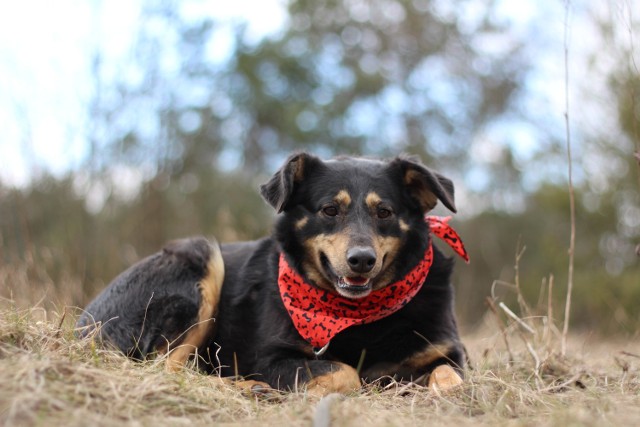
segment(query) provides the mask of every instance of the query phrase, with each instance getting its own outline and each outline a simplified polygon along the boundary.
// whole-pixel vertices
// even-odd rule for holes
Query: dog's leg
[[[430,390],[437,393],[440,392],[445,392],[457,387],[463,383],[463,380],[457,372],[449,365],[439,365],[431,373],[429,377],[428,386]]]
[[[459,342],[453,341],[446,341],[441,343],[428,345],[424,350],[415,354],[403,362],[403,365],[415,371],[420,371],[426,367],[427,371],[431,370],[428,380],[428,388],[435,393],[444,392],[452,389],[462,384],[463,380],[461,376],[453,366],[457,366],[459,370],[464,364],[464,348]]]
[[[323,396],[334,392],[344,394],[358,390],[361,386],[360,378],[356,370],[350,366],[342,363],[333,362],[332,365],[335,369],[328,373],[315,377],[308,383],[306,388],[308,393],[315,396]]]
[[[218,311],[218,307],[222,285],[224,278],[224,265],[218,244],[215,242],[210,245],[211,249],[211,253],[207,266],[207,271],[206,275],[199,284],[200,296],[200,305],[198,313],[198,321],[186,333],[183,339],[178,346],[170,351],[167,357],[165,367],[167,371],[172,372],[180,370],[185,364],[191,355],[199,348],[204,345],[206,340],[214,334],[215,321],[214,317]]]
[[[461,373],[464,362],[464,347],[457,341],[446,341],[436,344],[430,344],[421,350],[415,353],[398,364],[380,364],[370,367],[363,373],[363,377],[371,380],[387,376],[399,379],[414,381],[418,384],[427,385],[431,391],[444,391],[460,385],[463,381]]]
[[[309,394],[315,396],[322,396],[332,393],[348,393],[358,390],[361,386],[360,376],[354,368],[343,363],[320,360],[288,359],[270,365],[263,370],[266,381],[276,388],[283,390],[305,390]]]

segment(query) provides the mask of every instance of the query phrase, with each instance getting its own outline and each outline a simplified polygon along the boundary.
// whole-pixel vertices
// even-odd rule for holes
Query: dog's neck
[[[324,349],[334,336],[348,327],[372,322],[391,315],[403,307],[417,295],[426,279],[433,261],[433,249],[430,241],[422,259],[404,278],[381,289],[373,291],[365,297],[356,300],[348,299],[307,283],[288,263],[284,254],[280,254],[278,284],[281,297],[294,325],[301,336],[315,348]],[[458,254],[468,262],[468,255],[460,237],[448,224],[449,218],[428,216],[424,219],[429,223],[430,232],[444,240]]]

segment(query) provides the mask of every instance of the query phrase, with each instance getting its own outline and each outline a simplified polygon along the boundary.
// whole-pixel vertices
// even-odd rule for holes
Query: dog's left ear
[[[399,167],[404,184],[413,198],[418,201],[422,210],[426,213],[434,208],[439,200],[452,212],[457,212],[454,200],[454,186],[452,181],[422,165],[418,159],[414,157],[399,157],[391,162],[391,167]]]
[[[306,153],[298,153],[292,155],[286,160],[284,164],[272,177],[267,183],[261,185],[260,190],[262,196],[279,214],[285,209],[293,194],[296,186],[303,180],[312,164],[322,162],[316,157]]]

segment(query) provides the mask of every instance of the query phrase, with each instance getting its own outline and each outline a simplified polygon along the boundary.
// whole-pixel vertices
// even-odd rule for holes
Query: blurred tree
[[[233,90],[230,94],[236,115],[247,118],[247,125],[239,136],[240,146],[229,145],[242,153],[244,164],[254,170],[263,170],[287,152],[302,148],[327,154],[339,152],[387,155],[407,151],[422,154],[426,158],[437,157],[439,163],[460,167],[466,164],[468,148],[475,132],[507,110],[526,70],[526,62],[522,46],[494,16],[493,1],[472,2],[478,8],[472,20],[465,9],[470,2],[454,7],[442,2],[393,0],[374,2],[362,0],[334,1],[303,1],[289,2],[290,25],[279,35],[249,47],[239,37],[237,52],[223,78]]]
[[[22,191],[0,187],[0,259],[7,265],[27,265],[25,273],[52,287],[70,304],[82,305],[120,271],[173,238],[196,234],[213,235],[223,241],[254,238],[266,234],[271,213],[255,191],[290,151],[304,149],[326,156],[342,153],[388,156],[404,151],[415,154],[456,180],[466,215],[457,225],[471,251],[472,263],[456,270],[462,318],[472,325],[485,308],[483,302],[495,278],[512,283],[518,242],[527,248],[520,263],[520,280],[528,301],[537,300],[543,278],[554,275],[556,303],[564,301],[569,230],[563,140],[548,132],[536,109],[518,101],[537,56],[496,10],[498,3],[488,0],[468,0],[452,3],[436,0],[304,0],[287,2],[288,22],[277,34],[255,42],[243,27],[185,13],[185,2],[144,0],[137,37],[127,63],[106,63],[98,50],[94,63],[96,93],[90,109],[92,121],[88,131],[91,150],[86,166],[60,179],[44,176]],[[609,75],[609,97],[597,125],[573,124],[578,128],[578,231],[573,324],[609,330],[636,328],[640,323],[634,302],[639,300],[638,263],[632,250],[640,239],[639,179],[632,152],[640,148],[639,72],[629,59],[634,49],[612,49],[621,45],[615,23],[602,24],[602,45],[593,49],[600,55],[606,51],[612,61],[592,60],[594,74]],[[510,135],[525,128],[537,130],[534,155],[524,158]],[[591,87],[579,88],[582,98],[591,93]],[[604,63],[617,65],[614,70],[598,68]],[[0,264],[0,278],[11,284]],[[65,292],[65,283],[72,283],[73,291]],[[598,98],[589,105],[603,105]]]
[[[252,238],[264,233],[269,212],[257,195],[257,186],[292,150],[307,149],[326,156],[336,153],[391,155],[406,151],[422,155],[425,160],[437,156],[440,170],[465,170],[474,133],[507,110],[527,69],[523,45],[508,32],[508,26],[497,17],[492,1],[465,2],[465,7],[451,7],[442,2],[414,1],[301,1],[288,3],[289,23],[281,32],[258,42],[250,41],[243,27],[231,29],[209,18],[186,15],[183,2],[144,0],[138,34],[128,62],[118,65],[103,63],[98,51],[94,62],[97,93],[92,107],[94,124],[89,139],[93,146],[87,163],[92,181],[82,189],[92,195],[98,186],[103,191],[92,206],[102,220],[118,228],[141,255],[152,252],[169,239],[190,234],[212,234],[224,238]],[[228,42],[231,55],[223,60],[211,56],[211,51]],[[473,19],[465,8],[474,6]]]
[[[523,44],[496,15],[493,1],[464,2],[454,8],[443,2],[392,0],[378,2],[349,0],[341,1],[293,1],[288,4],[289,25],[280,32],[255,44],[246,40],[242,27],[235,30],[234,51],[228,61],[217,61],[209,55],[211,46],[225,43],[218,28],[222,25],[209,18],[184,18],[179,2],[146,0],[132,62],[119,71],[100,97],[108,104],[100,128],[112,129],[101,141],[121,161],[173,174],[215,165],[226,169],[239,165],[253,174],[272,169],[292,150],[307,149],[326,154],[345,152],[389,155],[408,150],[459,167],[466,163],[469,144],[478,130],[499,117],[509,107],[527,70],[527,57]],[[473,7],[473,19],[468,12]]]
[[[553,298],[555,305],[555,320],[558,325],[562,322],[566,292],[568,257],[567,252],[569,237],[569,195],[566,187],[548,184],[526,197],[524,209],[518,213],[507,213],[503,211],[487,211],[460,224],[459,231],[464,238],[472,259],[471,265],[457,268],[455,282],[460,295],[459,304],[464,323],[473,324],[478,315],[485,310],[484,298],[491,294],[491,287],[495,280],[513,285],[516,280],[516,255],[524,249],[518,267],[518,278],[525,299],[535,310],[534,315],[546,315],[549,275],[554,277]],[[616,205],[603,203],[598,210],[584,209],[589,194],[578,188],[576,197],[578,206],[573,305],[571,325],[573,329],[586,329],[612,333],[637,330],[640,320],[636,305],[640,301],[639,266],[637,262],[622,267],[619,262],[611,264],[608,246],[617,244],[616,212]],[[496,285],[495,289],[499,298],[513,308],[517,307],[515,291],[508,286]]]
[[[640,166],[634,155],[640,148],[640,73],[636,62],[633,37],[640,29],[640,23],[630,18],[622,25],[608,17],[602,21],[600,13],[591,17],[601,35],[593,49],[583,87],[578,87],[578,99],[584,103],[574,107],[569,113],[572,130],[579,141],[576,158],[577,236],[572,318],[571,326],[614,333],[622,331],[637,332],[640,325],[640,315],[636,307],[640,297],[640,264],[635,248],[640,241]],[[494,199],[505,195],[482,192],[473,196],[491,198],[490,208],[465,222],[460,228],[479,264],[475,263],[458,271],[461,295],[475,295],[462,301],[464,313],[479,313],[483,308],[482,297],[488,295],[494,279],[514,284],[515,257],[520,247],[527,246],[519,266],[521,286],[529,302],[538,301],[544,279],[553,273],[556,321],[562,321],[567,279],[569,228],[569,197],[566,183],[552,176],[543,177],[542,184],[533,191],[520,191],[515,209],[509,209],[508,203]],[[540,152],[534,162],[554,162],[557,152]],[[502,297],[514,302],[514,294],[498,286]],[[602,75],[608,76],[602,90],[593,90]],[[509,157],[503,154],[497,162],[500,166],[508,162]],[[491,175],[495,178],[510,171],[499,168],[500,173]],[[594,110],[589,110],[582,105],[599,106]],[[549,169],[542,167],[537,171],[541,175]],[[546,315],[546,305],[537,313]],[[562,148],[563,142],[554,145]]]

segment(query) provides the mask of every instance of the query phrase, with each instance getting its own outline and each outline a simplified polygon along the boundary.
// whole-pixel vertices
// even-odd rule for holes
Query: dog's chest
[[[327,355],[354,366],[363,361],[365,367],[380,362],[400,362],[418,351],[427,344],[419,332],[415,330],[417,325],[409,319],[398,316],[392,316],[373,323],[351,327],[336,336],[329,345]]]

